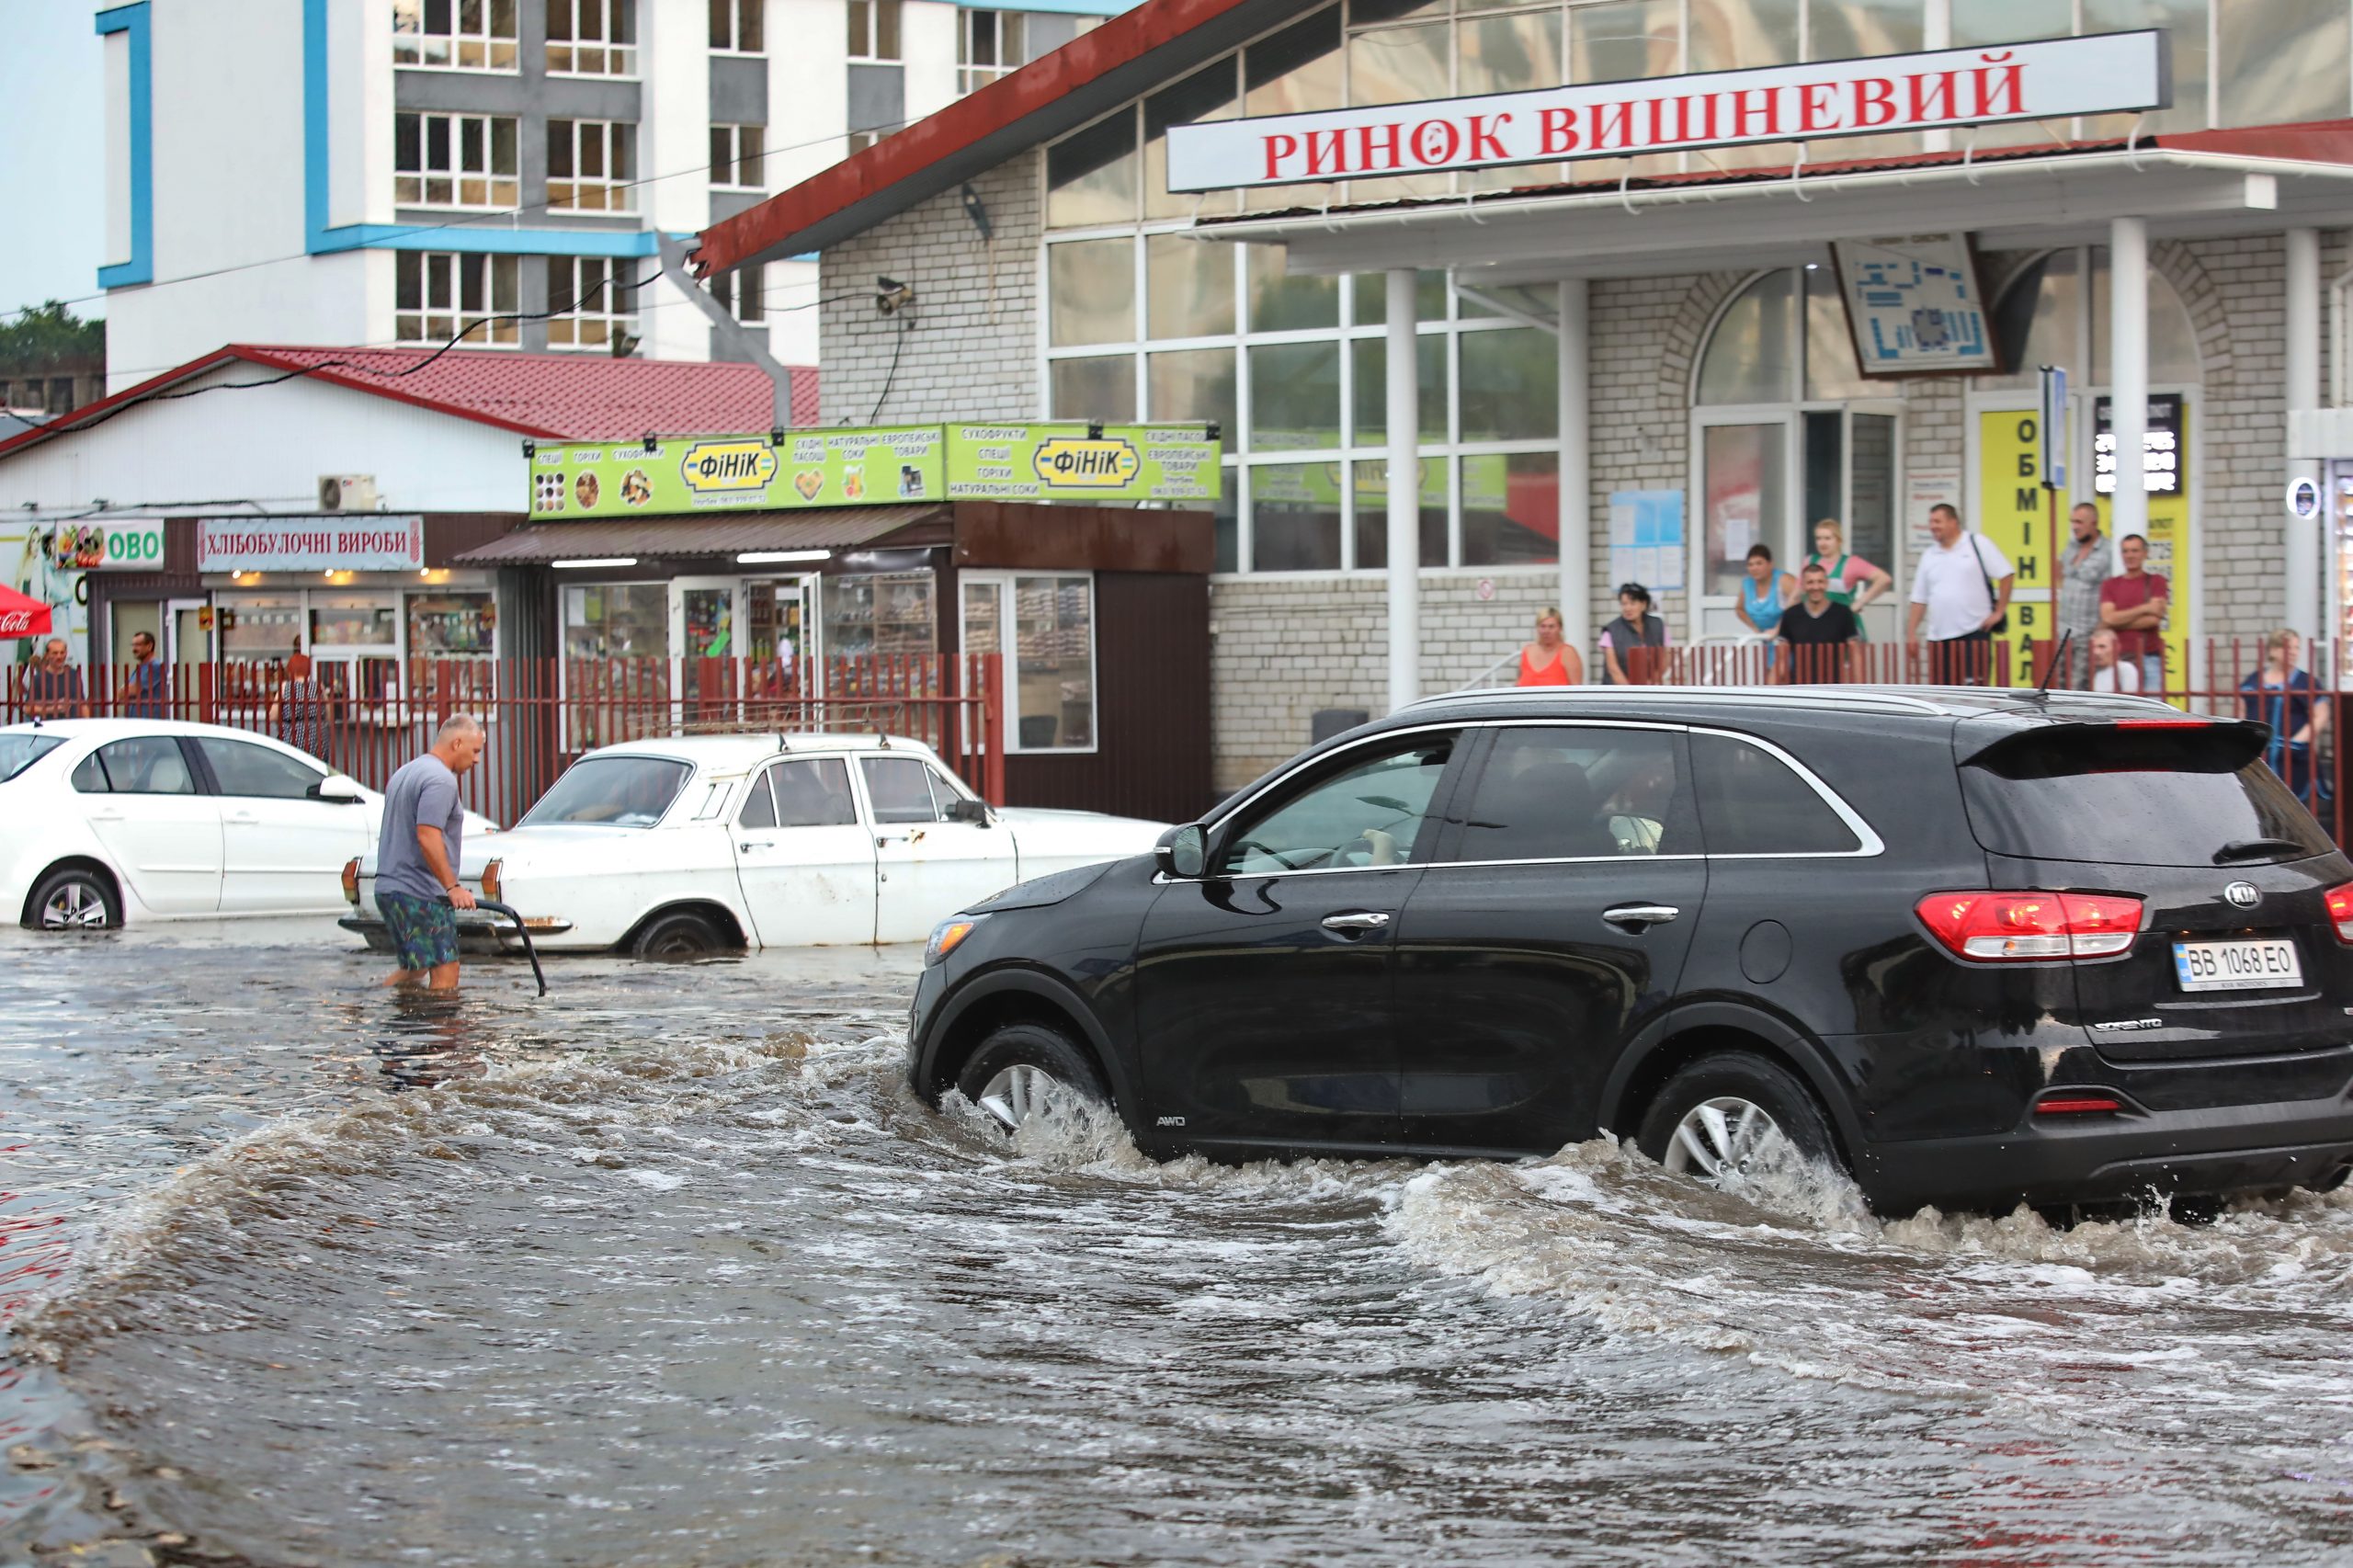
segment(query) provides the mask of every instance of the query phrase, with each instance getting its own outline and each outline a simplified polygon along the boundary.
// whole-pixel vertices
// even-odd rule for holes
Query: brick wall
[[[1041,217],[1039,153],[1025,153],[972,181],[991,222],[994,238],[984,242],[956,188],[947,191],[823,254],[820,336],[821,397],[824,424],[886,424],[1038,416],[1044,412],[1038,387],[1038,282]],[[876,310],[873,290],[880,275],[907,283],[916,294],[913,307],[886,318]]]

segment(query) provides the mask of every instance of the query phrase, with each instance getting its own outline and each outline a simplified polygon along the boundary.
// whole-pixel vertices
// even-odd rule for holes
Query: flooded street
[[[2054,1233],[2036,1220],[1870,1221],[1836,1190],[1789,1190],[1749,1203],[1682,1186],[1603,1142],[1526,1165],[1155,1165],[1109,1126],[1063,1127],[1009,1150],[969,1115],[922,1109],[898,1076],[913,950],[777,953],[689,967],[562,960],[540,1000],[519,964],[478,967],[455,1005],[373,990],[383,966],[313,922],[49,939],[0,932],[1,1296],[15,1359],[0,1376],[0,1562],[712,1563],[2325,1562],[2353,1553],[2353,1197],[2244,1207],[2196,1230],[2159,1218]]]

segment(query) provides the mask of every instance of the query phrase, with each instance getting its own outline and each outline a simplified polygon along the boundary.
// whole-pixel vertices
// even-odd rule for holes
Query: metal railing
[[[466,805],[505,824],[517,820],[577,756],[599,746],[676,734],[764,732],[894,733],[928,744],[985,800],[1003,804],[1005,744],[1000,704],[1002,654],[854,656],[824,660],[820,666],[745,659],[317,660],[311,687],[288,685],[282,662],[188,665],[142,676],[128,665],[79,666],[54,679],[31,665],[6,671],[6,715],[10,722],[84,716],[189,720],[273,735],[370,788],[381,789],[395,769],[430,745],[436,730],[453,712],[481,717],[490,738],[482,762],[463,780]]]

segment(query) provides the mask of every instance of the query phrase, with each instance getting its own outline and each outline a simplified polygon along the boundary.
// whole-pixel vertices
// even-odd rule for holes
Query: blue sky
[[[0,312],[52,298],[72,299],[97,292],[95,275],[103,249],[103,148],[101,55],[92,19],[98,6],[90,0],[0,0],[0,65],[9,85],[9,133],[0,143]],[[101,302],[74,307],[84,315],[102,313]]]

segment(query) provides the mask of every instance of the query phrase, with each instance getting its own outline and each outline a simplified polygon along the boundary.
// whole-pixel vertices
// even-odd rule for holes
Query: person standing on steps
[[[386,984],[412,983],[421,980],[435,991],[455,991],[460,978],[455,912],[477,907],[477,899],[460,881],[463,813],[457,779],[478,761],[486,739],[482,722],[469,714],[455,714],[442,723],[430,751],[398,768],[386,787],[377,866],[376,900],[395,948],[397,968]]]
[[[1522,647],[1517,687],[1576,686],[1584,683],[1581,655],[1563,640],[1563,621],[1560,609],[1549,607],[1538,612],[1535,641]]]

